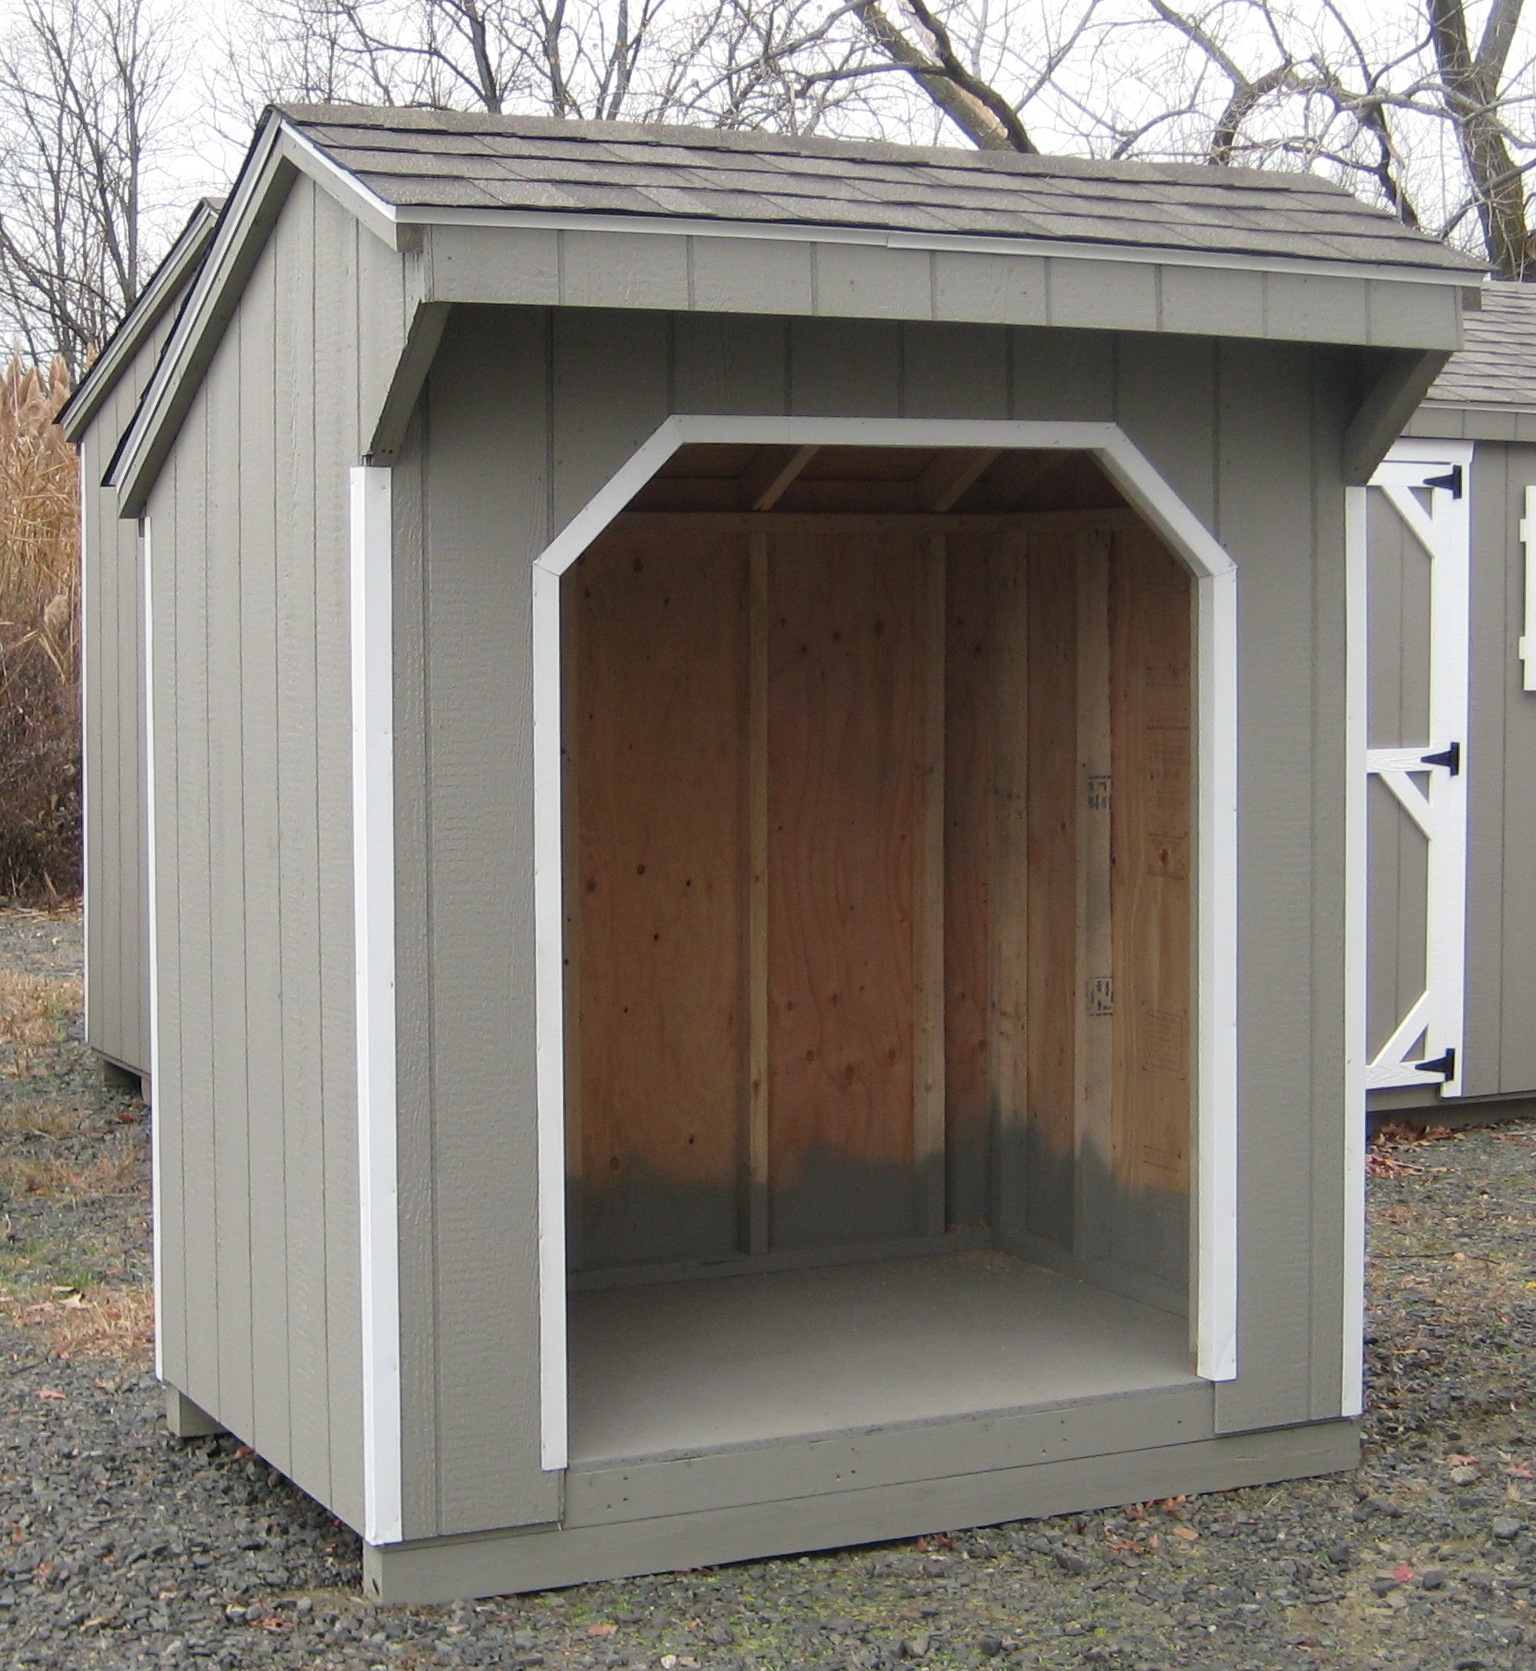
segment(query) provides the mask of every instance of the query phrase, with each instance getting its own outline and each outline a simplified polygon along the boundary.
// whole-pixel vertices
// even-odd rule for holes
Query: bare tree
[[[58,352],[74,377],[98,351],[138,291],[145,269],[145,183],[172,80],[173,45],[168,22],[150,13],[144,0],[21,0],[18,18],[0,45],[0,315],[36,363]]]
[[[267,101],[353,99],[374,104],[537,112],[561,117],[640,120],[689,119],[727,127],[766,127],[801,133],[821,126],[830,110],[861,104],[867,43],[842,0],[251,0],[258,44],[243,40],[233,65],[247,115]]]

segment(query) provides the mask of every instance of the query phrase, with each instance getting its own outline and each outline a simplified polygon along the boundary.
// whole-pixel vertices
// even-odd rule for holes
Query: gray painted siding
[[[1536,1026],[1532,1025],[1531,993],[1536,990],[1536,822],[1536,695],[1522,689],[1522,666],[1516,654],[1524,612],[1524,554],[1518,537],[1526,486],[1536,484],[1536,444],[1480,444],[1473,460],[1471,727],[1468,754],[1469,828],[1469,901],[1467,983],[1467,1094],[1515,1096],[1536,1092]]]
[[[137,524],[118,519],[116,495],[100,485],[109,458],[128,423],[174,321],[174,305],[147,338],[81,439],[84,664],[82,725],[86,784],[84,831],[87,887],[85,976],[87,1045],[111,1060],[145,1075],[149,1072],[147,919],[142,632],[143,575]]]
[[[550,1520],[557,1508],[555,1481],[539,1472],[531,1234],[535,1218],[531,884],[530,560],[672,409],[860,414],[1117,418],[1239,561],[1242,725],[1241,1379],[1215,1391],[1218,1432],[1306,1421],[1337,1412],[1341,1315],[1343,1038],[1342,820],[1345,784],[1341,433],[1351,409],[1349,358],[1330,350],[1240,343],[1167,345],[1142,337],[912,324],[467,308],[454,312],[429,386],[414,485],[397,501],[399,889],[403,1144],[433,1166],[431,1187],[408,1181],[401,1280],[406,1344],[407,1538]]]
[[[428,299],[453,303],[502,303],[572,308],[860,318],[1111,330],[1451,349],[1461,347],[1460,287],[1439,283],[1036,254],[941,251],[798,238],[690,236],[641,231],[439,226],[425,228]]]
[[[292,191],[185,421],[149,505],[155,610],[156,801],[162,1082],[155,1089],[162,1148],[162,1311],[165,1378],[347,1520],[359,1524],[363,1510],[351,853],[348,477],[381,398],[376,367],[400,351],[408,302],[404,267],[324,193],[301,180]]]

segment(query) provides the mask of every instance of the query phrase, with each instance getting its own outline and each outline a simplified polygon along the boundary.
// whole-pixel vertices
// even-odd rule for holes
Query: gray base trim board
[[[1536,1119],[1536,1093],[1478,1098],[1426,1099],[1411,1086],[1400,1091],[1371,1092],[1368,1104],[1368,1126],[1373,1133],[1381,1127],[1396,1123],[1425,1127],[1466,1128],[1524,1120]]]
[[[364,1593],[385,1604],[416,1604],[526,1591],[878,1541],[1189,1493],[1207,1492],[1349,1469],[1358,1462],[1359,1436],[1354,1422],[1336,1421],[1077,1459],[786,1500],[743,1508],[724,1508],[582,1527],[550,1527],[364,1548]]]

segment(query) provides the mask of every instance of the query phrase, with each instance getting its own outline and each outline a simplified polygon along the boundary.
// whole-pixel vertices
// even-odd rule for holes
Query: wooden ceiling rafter
[[[802,445],[786,459],[780,449],[765,449],[764,454],[745,469],[738,480],[738,502],[743,510],[761,512],[770,510],[803,471],[820,449],[817,445]]]
[[[949,512],[1001,455],[1002,448],[988,448],[965,451],[942,450],[922,473],[917,482],[917,497],[919,510],[929,513]]]

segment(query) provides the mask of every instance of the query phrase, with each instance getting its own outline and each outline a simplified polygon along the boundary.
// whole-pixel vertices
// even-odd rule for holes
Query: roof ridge
[[[348,104],[284,104],[272,106],[282,117],[301,126],[350,126],[420,132],[501,134],[511,137],[560,137],[768,155],[802,155],[965,168],[980,172],[1229,185],[1250,189],[1306,192],[1342,198],[1363,210],[1391,218],[1385,211],[1365,204],[1339,184],[1299,170],[1266,170],[1199,163],[1167,163],[972,149],[960,146],[919,146],[878,139],[836,139],[819,136],[792,136],[756,130],[732,130],[677,123],[641,123],[451,111],[425,107]]]

